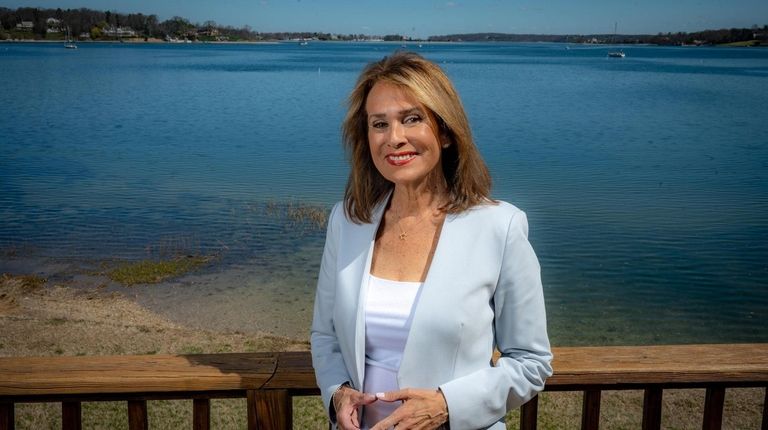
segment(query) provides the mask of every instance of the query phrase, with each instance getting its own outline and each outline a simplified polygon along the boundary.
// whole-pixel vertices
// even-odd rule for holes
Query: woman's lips
[[[402,166],[407,164],[411,161],[416,157],[417,153],[413,152],[405,152],[403,153],[390,154],[385,157],[388,163],[394,166]]]

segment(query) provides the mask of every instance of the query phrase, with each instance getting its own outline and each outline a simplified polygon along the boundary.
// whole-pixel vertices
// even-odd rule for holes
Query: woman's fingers
[[[348,387],[343,387],[336,395],[339,399],[335,399],[337,424],[342,430],[352,430],[360,428],[358,413],[359,407],[376,401],[376,397],[371,394],[363,393]]]
[[[398,414],[396,410],[393,414],[376,424],[371,430],[388,430],[394,428],[398,430],[432,430],[436,429],[446,421],[444,419],[426,414],[411,414],[408,410]]]
[[[402,389],[400,390],[380,393],[376,393],[375,398],[379,400],[387,401],[388,402],[392,402],[400,400],[406,400],[412,396],[412,389]]]
[[[375,425],[371,430],[385,430],[393,427],[404,430],[414,429],[419,430],[429,430],[437,428],[448,420],[447,406],[441,391],[410,389],[404,389],[385,393],[377,393],[376,398],[380,400],[389,402],[401,400],[404,404],[399,407],[389,416]]]
[[[337,425],[340,429],[345,430],[355,430],[360,429],[360,425],[358,415],[358,408],[345,406],[343,410],[337,415]]]
[[[367,393],[362,393],[358,392],[357,391],[358,395],[355,400],[358,405],[366,405],[374,402],[378,399],[375,395]]]

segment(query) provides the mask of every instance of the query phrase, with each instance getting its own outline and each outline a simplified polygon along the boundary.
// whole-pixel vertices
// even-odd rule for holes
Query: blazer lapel
[[[456,214],[447,214],[443,224],[435,251],[417,302],[413,311],[412,322],[404,350],[398,374],[398,381],[401,386],[424,386],[420,380],[431,372],[425,370],[424,357],[435,354],[441,354],[446,352],[438,349],[443,345],[435,345],[428,330],[421,330],[425,326],[424,322],[436,318],[435,312],[441,314],[450,313],[451,305],[450,298],[443,287],[450,284],[450,268],[458,262],[451,260],[449,247],[457,218]],[[443,369],[432,369],[432,371],[439,371]]]

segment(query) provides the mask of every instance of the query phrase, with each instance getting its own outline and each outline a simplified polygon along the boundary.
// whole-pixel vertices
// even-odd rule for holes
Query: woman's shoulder
[[[338,201],[332,206],[328,215],[328,223],[331,224],[338,223],[347,219],[344,207],[344,201]]]
[[[473,218],[486,218],[491,219],[497,222],[502,221],[508,222],[515,218],[525,217],[525,213],[518,207],[508,202],[501,200],[493,200],[472,207],[463,213]]]
[[[475,238],[508,238],[516,232],[521,232],[527,237],[528,225],[527,218],[524,212],[516,206],[507,202],[497,200],[475,206],[449,219],[456,228]]]
[[[343,200],[335,203],[330,210],[328,217],[328,225],[340,228],[352,228],[370,225],[368,224],[354,221],[349,215],[346,209],[346,202]]]

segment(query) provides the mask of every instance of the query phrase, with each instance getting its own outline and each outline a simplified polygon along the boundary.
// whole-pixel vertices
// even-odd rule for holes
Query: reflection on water
[[[130,290],[144,303],[186,323],[237,330],[262,330],[299,336],[307,330],[323,238],[323,216],[342,195],[347,172],[339,131],[346,96],[363,64],[394,50],[400,45],[318,43],[300,49],[294,45],[85,45],[74,54],[50,45],[8,44],[0,56],[0,91],[10,103],[0,110],[0,268],[17,267],[20,260],[93,265],[98,260],[160,258],[177,254],[217,255],[217,265],[166,284]],[[418,50],[444,67],[461,94],[471,120],[476,141],[494,176],[494,196],[516,204],[529,214],[532,242],[542,262],[551,333],[556,344],[768,341],[768,268],[768,139],[763,119],[768,117],[768,51],[749,49],[631,47],[623,61],[610,61],[601,48],[552,44],[427,44]]]

